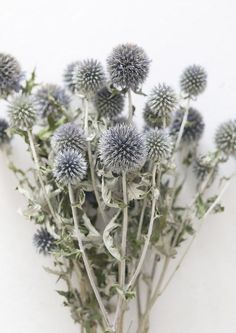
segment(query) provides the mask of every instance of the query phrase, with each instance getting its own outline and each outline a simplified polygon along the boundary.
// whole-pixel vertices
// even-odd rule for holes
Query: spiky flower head
[[[1,118],[0,119],[0,147],[4,145],[9,142],[10,139],[8,135],[7,134],[6,130],[9,128],[9,124],[8,123],[5,119]]]
[[[54,168],[54,176],[58,182],[65,186],[78,184],[85,176],[87,172],[87,164],[85,159],[79,151],[71,149],[67,150],[59,151],[55,159]]]
[[[79,126],[73,123],[67,123],[63,125],[62,125],[55,131],[51,141],[51,144],[54,151],[71,150],[71,149],[78,150],[82,153],[84,153],[85,152],[87,148],[87,144],[84,132]]]
[[[36,118],[36,109],[34,101],[32,97],[24,95],[20,95],[13,98],[9,105],[8,111],[9,111],[10,122],[11,126],[16,128],[23,129],[27,129],[32,128],[35,122]]]
[[[94,100],[96,109],[98,112],[100,116],[112,119],[117,116],[123,111],[124,105],[124,97],[122,94],[118,93],[113,94],[107,87],[104,87],[98,91],[95,96]]]
[[[50,254],[50,253],[54,248],[55,250],[55,238],[49,233],[45,227],[41,227],[43,228],[38,229],[33,238],[33,242],[38,251],[43,254],[46,255]]]
[[[171,118],[167,114],[166,118],[160,117],[155,113],[151,110],[151,109],[147,102],[144,107],[143,116],[145,122],[148,127],[153,128],[163,128],[169,125],[170,123]]]
[[[159,84],[158,86],[153,88],[148,99],[148,104],[153,114],[157,116],[158,117],[169,118],[171,113],[173,112],[176,106],[177,100],[177,98],[175,93],[173,89],[165,84]]]
[[[137,130],[133,125],[119,124],[107,130],[102,136],[99,145],[99,150],[101,159],[105,167],[110,170],[117,173],[129,171],[136,169],[142,166],[145,160],[146,154],[146,149],[144,140],[141,134]]]
[[[156,162],[160,162],[169,158],[171,154],[173,146],[171,136],[164,130],[155,129],[151,129],[145,133],[146,137],[146,141],[147,153],[149,159],[154,161]]]
[[[203,133],[205,125],[201,113],[195,109],[191,107],[190,106],[188,113],[187,121],[185,125],[182,137],[182,142],[186,143],[187,144],[193,143],[199,141]],[[171,135],[175,136],[177,137],[180,130],[184,115],[184,109],[180,108],[176,113],[173,120],[170,131]]]
[[[18,92],[20,88],[20,82],[23,76],[22,73],[20,65],[16,59],[15,58],[8,54],[0,53],[0,97],[6,96],[14,92]]]
[[[57,113],[60,108],[68,109],[70,102],[70,97],[66,92],[64,89],[57,85],[51,84],[45,84],[39,89],[38,90],[35,96],[35,100],[37,105],[37,112],[40,118],[44,118],[48,116],[49,114],[53,113]]]
[[[231,120],[221,124],[218,128],[215,135],[215,141],[217,148],[225,153],[225,154],[230,155],[235,155],[236,153],[236,122],[235,120]]]
[[[199,183],[203,182],[207,177],[211,177],[209,179],[209,183],[212,183],[216,176],[218,171],[218,166],[215,162],[215,158],[214,154],[210,153],[208,154],[199,156],[195,161],[193,166],[193,170],[196,177]]]
[[[207,74],[204,68],[198,65],[193,65],[188,67],[184,70],[184,71],[181,76],[180,81],[181,90],[186,94],[189,96],[196,96],[200,94],[205,90],[207,83]]]
[[[147,77],[149,71],[149,67],[150,61],[145,52],[142,48],[135,44],[126,43],[128,44],[121,44],[114,48],[111,54],[107,60],[108,70],[112,82],[116,87],[132,89],[134,91],[138,89],[140,85],[144,82]]]
[[[67,87],[72,93],[79,93],[89,97],[95,94],[100,88],[104,86],[105,82],[105,73],[103,67],[99,61],[92,59],[82,61],[73,63],[68,66],[64,74],[64,80]]]

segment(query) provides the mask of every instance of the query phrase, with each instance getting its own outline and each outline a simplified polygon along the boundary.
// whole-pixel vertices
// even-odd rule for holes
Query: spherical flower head
[[[215,160],[213,154],[208,154],[198,157],[195,161],[193,167],[193,171],[199,183],[203,182],[205,179],[211,175],[210,179],[208,180],[211,182],[214,180],[217,174],[218,170],[218,165],[215,164]]]
[[[144,107],[143,116],[145,122],[148,127],[153,128],[163,128],[168,127],[171,121],[171,115],[167,113],[165,117],[157,115],[150,107],[147,102]]]
[[[165,84],[159,84],[158,86],[153,88],[150,95],[148,100],[148,104],[153,114],[154,114],[158,117],[165,117],[163,118],[169,117],[169,116],[174,110],[176,106],[177,100],[174,90],[169,86]]]
[[[43,254],[46,255],[50,254],[50,253],[54,248],[55,250],[55,238],[48,232],[46,228],[42,227],[36,232],[33,238],[33,242],[38,251]]]
[[[58,114],[59,107],[61,107],[67,109],[69,106],[70,102],[70,98],[69,96],[64,89],[57,85],[51,84],[47,84],[38,89],[38,90],[35,96],[35,100],[37,105],[37,112],[40,118],[44,118],[48,116],[49,114],[57,112]]]
[[[79,62],[75,62],[69,65],[66,70],[64,75],[64,79],[65,83],[69,90],[73,93],[77,93],[85,95],[86,97],[90,97],[94,95],[97,91],[105,85],[105,73],[103,67],[99,61],[93,59],[90,59]]]
[[[63,185],[65,186],[72,185],[76,185],[86,176],[87,170],[87,164],[85,159],[81,153],[79,151],[71,149],[72,150],[67,150],[59,151],[55,159],[54,168],[54,175],[57,181]]]
[[[10,140],[9,136],[8,136],[6,131],[9,127],[9,126],[8,122],[4,119],[0,118],[0,148],[9,142]]]
[[[180,81],[181,90],[186,94],[189,96],[197,96],[202,93],[205,89],[207,84],[207,74],[205,70],[201,66],[197,65],[194,65],[187,67],[184,71],[181,76]]]
[[[164,130],[154,129],[150,129],[150,130],[146,132],[146,139],[147,155],[150,160],[157,162],[161,162],[168,159],[170,156],[172,151],[173,145],[172,140],[169,134]]]
[[[114,94],[106,87],[104,87],[98,91],[95,96],[94,103],[99,115],[106,118],[112,119],[118,116],[123,111],[124,107],[124,97],[123,95],[119,93]]]
[[[199,141],[203,133],[205,125],[201,113],[195,109],[191,107],[190,106],[188,113],[187,121],[185,125],[182,137],[182,142],[188,144],[194,143]],[[176,113],[173,120],[170,131],[171,135],[172,135],[177,137],[180,130],[184,115],[184,109],[180,108]]]
[[[236,122],[235,120],[231,120],[221,124],[218,128],[215,135],[215,141],[216,145],[219,150],[224,152],[227,155],[235,155],[236,153]]]
[[[125,88],[131,89],[135,91],[140,87],[148,76],[150,61],[145,52],[142,48],[135,44],[122,44],[114,48],[111,54],[107,59],[108,71],[110,75],[111,80],[114,86],[124,89]]]
[[[55,152],[66,150],[72,150],[70,149],[78,150],[82,153],[84,153],[85,152],[87,148],[87,144],[84,132],[79,126],[73,123],[67,123],[63,125],[62,125],[55,131],[53,136],[51,142],[52,147]]]
[[[16,59],[10,55],[8,54],[0,53],[0,97],[4,97],[14,92],[18,92],[20,88],[20,82],[23,76],[22,73],[20,65]]]
[[[21,95],[13,98],[9,106],[8,110],[10,119],[10,123],[12,127],[18,128],[23,130],[32,128],[35,122],[36,118],[36,109],[34,101],[31,96]]]
[[[99,150],[101,159],[105,167],[110,170],[117,173],[125,172],[130,171],[137,169],[142,166],[145,160],[146,156],[146,148],[144,140],[142,135],[131,125],[119,124],[107,130],[102,136],[99,145]]]

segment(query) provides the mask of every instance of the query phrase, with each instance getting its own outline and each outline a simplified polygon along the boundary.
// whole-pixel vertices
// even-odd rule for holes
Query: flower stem
[[[90,266],[83,244],[82,239],[79,228],[79,223],[78,219],[77,210],[75,206],[75,200],[73,190],[71,185],[68,186],[69,195],[71,206],[74,224],[78,243],[81,253],[85,268],[86,271],[92,288],[98,303],[106,325],[106,327],[109,331],[110,327],[110,326],[108,314],[103,304],[103,302],[95,282],[95,278],[91,267]]]
[[[132,121],[133,115],[133,109],[132,100],[132,96],[131,89],[128,89],[128,123],[129,125]]]
[[[188,97],[187,102],[187,104],[185,108],[183,119],[181,125],[178,135],[175,147],[175,152],[178,149],[183,135],[185,126],[186,125],[189,111],[189,106],[190,100]]]
[[[60,228],[61,222],[57,217],[51,203],[46,190],[44,183],[43,178],[41,173],[39,160],[34,142],[33,136],[31,131],[29,130],[28,129],[27,133],[31,150],[37,173],[39,182],[49,209],[56,224],[58,228]]]

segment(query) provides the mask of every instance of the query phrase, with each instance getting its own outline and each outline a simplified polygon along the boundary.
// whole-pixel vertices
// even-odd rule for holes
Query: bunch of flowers
[[[23,77],[20,64],[8,54],[0,54],[0,96],[7,100],[8,120],[0,118],[0,146],[3,153],[8,155],[11,169],[19,182],[18,189],[26,195],[27,205],[23,214],[36,225],[33,242],[39,253],[50,257],[53,265],[46,270],[65,280],[65,289],[57,292],[64,297],[64,305],[70,309],[73,320],[87,332],[114,332],[121,333],[125,331],[126,314],[130,300],[137,298],[137,324],[132,324],[131,331],[140,333],[149,332],[149,315],[154,304],[166,289],[200,229],[202,223],[210,213],[216,213],[223,210],[220,200],[231,177],[219,178],[220,165],[236,154],[236,121],[231,120],[220,125],[215,134],[215,150],[203,155],[198,153],[198,147],[205,128],[203,115],[190,104],[206,89],[207,75],[205,70],[197,65],[186,67],[180,78],[180,91],[176,92],[167,83],[158,83],[144,99],[143,130],[138,130],[133,117],[136,110],[132,101],[133,94],[142,94],[142,86],[149,74],[150,60],[142,48],[134,44],[123,44],[114,48],[107,60],[107,75],[100,61],[92,59],[80,60],[68,65],[64,73],[64,87],[51,84],[37,85],[35,73],[28,79]],[[13,164],[14,139],[17,135],[21,136],[28,146],[34,165],[34,169],[22,170]],[[194,197],[183,205],[180,199],[190,176],[195,179]],[[191,240],[180,258],[176,254],[187,239]],[[217,194],[210,196],[208,190],[213,184]],[[177,260],[176,267],[171,270],[170,262]]]

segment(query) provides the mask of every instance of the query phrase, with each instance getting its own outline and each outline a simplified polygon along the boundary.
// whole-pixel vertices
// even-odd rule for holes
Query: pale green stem
[[[68,186],[69,195],[71,206],[74,224],[78,243],[80,252],[81,252],[82,257],[85,268],[86,271],[92,288],[98,303],[106,325],[106,327],[109,331],[110,327],[110,326],[108,314],[103,304],[103,302],[95,282],[95,279],[93,271],[91,267],[84,248],[81,235],[79,228],[79,223],[78,219],[77,210],[75,206],[75,202],[74,193],[71,185]]]
[[[30,146],[31,150],[37,173],[38,178],[41,188],[43,192],[44,197],[46,201],[51,214],[58,228],[60,228],[61,222],[57,217],[51,203],[46,190],[41,172],[40,167],[40,165],[36,149],[34,142],[33,136],[30,130],[27,131]]]
[[[183,119],[181,125],[178,135],[175,147],[175,152],[178,149],[183,135],[185,126],[186,125],[189,111],[189,106],[190,100],[188,97],[187,102],[187,104],[185,108]]]
[[[133,109],[132,100],[132,96],[131,89],[128,89],[128,123],[130,124],[132,122],[133,116]]]

